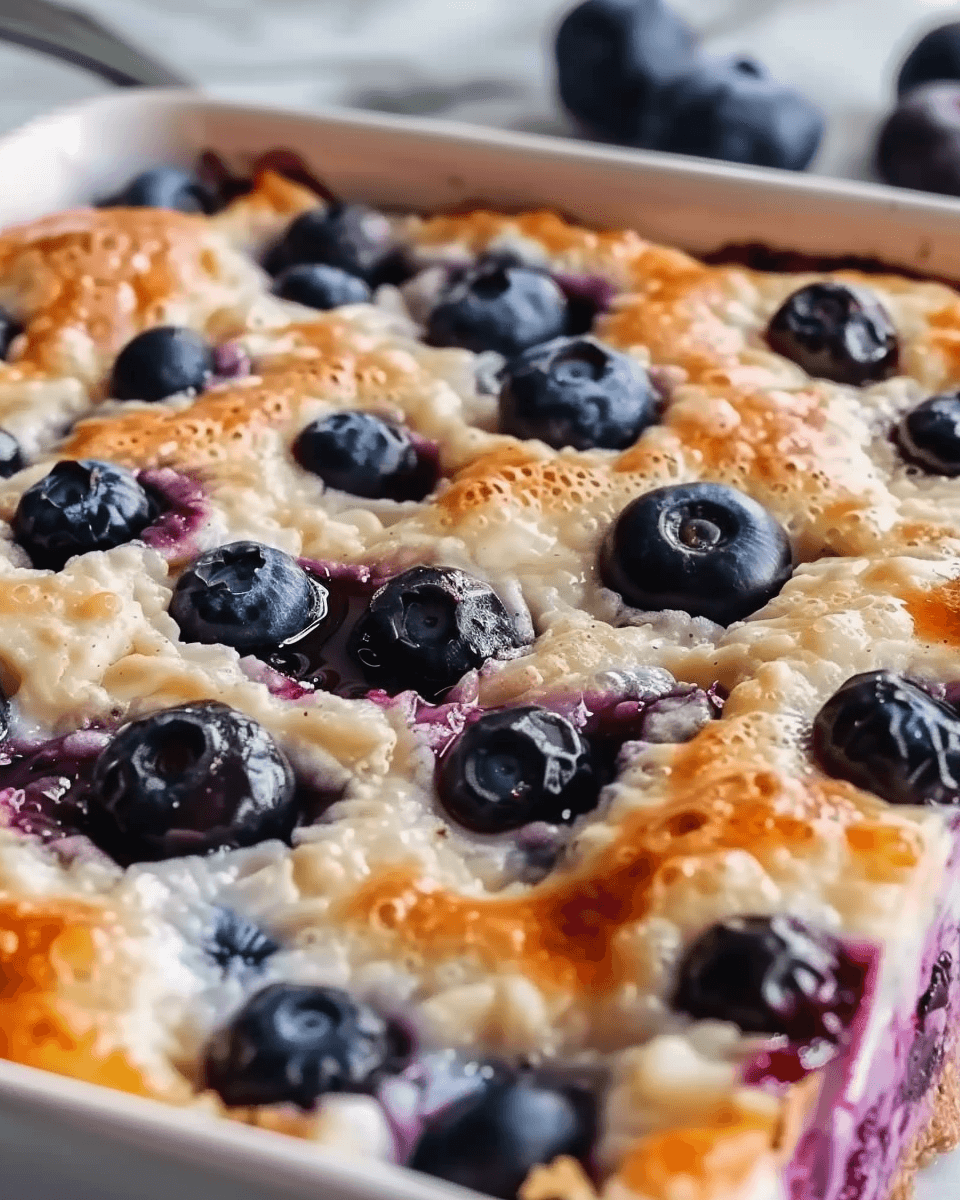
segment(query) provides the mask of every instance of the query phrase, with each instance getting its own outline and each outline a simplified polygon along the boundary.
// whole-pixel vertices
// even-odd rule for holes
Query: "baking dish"
[[[191,162],[200,150],[213,147],[240,171],[265,148],[292,148],[338,192],[382,204],[437,210],[484,202],[501,208],[550,206],[593,225],[634,225],[652,237],[703,253],[731,244],[757,242],[816,255],[858,254],[909,269],[954,278],[960,275],[953,242],[960,212],[955,203],[856,185],[836,184],[532,138],[350,114],[306,118],[207,102],[189,94],[140,92],[93,102],[39,121],[0,143],[5,178],[18,180],[16,194],[0,197],[0,219],[7,223],[80,203],[108,192],[136,170],[159,160]],[[387,1168],[347,1166],[310,1149],[251,1130],[231,1128],[3,1063],[0,1069],[6,1135],[29,1162],[62,1160],[61,1187],[88,1179],[104,1195],[167,1195],[174,1186],[211,1196],[291,1196],[314,1194],[319,1187],[335,1195],[449,1196],[451,1190]]]

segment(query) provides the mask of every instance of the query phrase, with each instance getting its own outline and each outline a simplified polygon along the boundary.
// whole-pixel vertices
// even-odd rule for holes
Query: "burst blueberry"
[[[423,499],[437,483],[436,462],[419,450],[407,429],[367,412],[342,411],[312,422],[301,431],[292,448],[295,459],[303,468],[320,477],[328,487],[366,498],[402,501]]]
[[[336,988],[279,983],[268,986],[253,996],[212,1040],[205,1057],[205,1082],[230,1106],[244,1106],[292,1103],[307,1111],[321,1096],[333,1092],[371,1092],[383,1073],[400,1065],[401,1053],[396,1032],[375,1011]]]
[[[791,294],[770,320],[766,339],[773,350],[795,362],[810,375],[839,383],[860,386],[886,379],[896,371],[898,360],[898,337],[889,314],[873,293],[838,282],[824,281],[804,286]]]
[[[897,435],[903,457],[928,473],[949,476],[960,475],[960,393],[953,392],[928,398],[905,415],[898,426]]]
[[[886,181],[897,186],[951,195],[960,195],[960,82],[935,82],[922,85],[903,97],[881,129],[875,152],[875,163],[878,174]]]
[[[159,326],[135,336],[120,352],[115,361],[110,384],[110,394],[114,399],[156,402],[176,394],[201,392],[215,373],[216,366],[213,348],[201,335],[190,329],[176,326]]]
[[[268,266],[275,273],[297,264],[329,264],[360,278],[372,286],[389,274],[397,255],[397,247],[389,221],[380,213],[363,205],[351,204],[312,209],[295,219],[269,257]]]
[[[907,55],[898,73],[897,92],[900,96],[925,83],[939,81],[960,81],[960,22],[952,22],[937,27],[925,34]]]
[[[279,274],[274,283],[273,292],[280,297],[319,310],[328,310],[347,305],[369,303],[372,295],[369,285],[362,279],[338,267],[323,263],[304,263],[288,267]]]
[[[141,173],[129,181],[121,192],[101,203],[101,207],[149,207],[169,209],[187,213],[212,213],[217,206],[216,198],[212,191],[193,173],[169,166],[160,166]]]
[[[24,331],[23,325],[12,316],[7,310],[0,308],[0,360],[7,361],[13,341]]]
[[[0,478],[8,478],[23,469],[25,463],[20,443],[7,431],[0,428]]]
[[[120,863],[151,861],[255,844],[273,838],[288,839],[295,823],[294,777],[287,759],[268,732],[250,717],[216,702],[199,702],[159,712],[124,726],[103,750],[94,769],[91,797],[91,837]]]
[[[605,346],[590,337],[562,337],[532,348],[508,363],[500,396],[500,430],[522,438],[537,438],[554,447],[622,449],[632,444],[640,433],[655,418],[657,398],[646,371],[633,357]]]
[[[605,585],[620,593],[629,605],[646,611],[679,610],[726,625],[746,617],[762,607],[779,592],[791,574],[791,548],[785,531],[762,506],[738,490],[719,484],[695,483],[661,488],[640,496],[623,510],[605,540],[600,555],[600,571]]]
[[[226,971],[236,968],[259,968],[265,961],[279,950],[279,945],[253,922],[243,917],[231,909],[222,908],[217,911],[216,922],[208,949],[209,956]]]

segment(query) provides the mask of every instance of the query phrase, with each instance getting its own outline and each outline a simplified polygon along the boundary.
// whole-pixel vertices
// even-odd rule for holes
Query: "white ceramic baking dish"
[[[132,174],[159,161],[190,164],[203,149],[214,148],[240,171],[265,149],[291,148],[339,194],[383,205],[436,211],[480,202],[503,208],[553,207],[592,225],[632,225],[648,236],[703,253],[730,243],[758,243],[820,255],[858,254],[910,269],[960,279],[960,202],[878,187],[430,122],[338,111],[308,116],[215,103],[189,91],[134,90],[75,106],[34,122],[0,141],[0,225],[83,203],[111,191]],[[471,1195],[397,1168],[340,1160],[292,1139],[197,1115],[0,1061],[0,1200],[170,1200],[172,1196],[210,1200],[289,1200],[299,1197],[352,1200],[444,1200]],[[960,1163],[946,1162],[921,1184],[927,1200],[960,1195]]]

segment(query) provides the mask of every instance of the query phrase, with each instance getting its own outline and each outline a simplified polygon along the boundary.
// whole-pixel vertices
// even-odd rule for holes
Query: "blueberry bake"
[[[547,212],[416,217],[337,202],[265,168],[230,198],[188,173],[157,167],[101,205],[47,217],[0,234],[0,1057],[297,1137],[514,1200],[900,1200],[919,1164],[960,1139],[960,296],[944,284],[854,272],[787,274],[702,263],[629,232],[591,232]]]

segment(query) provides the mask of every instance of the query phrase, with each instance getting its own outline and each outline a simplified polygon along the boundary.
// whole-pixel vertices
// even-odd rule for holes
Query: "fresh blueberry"
[[[695,40],[690,28],[660,0],[587,0],[568,13],[557,32],[555,47],[558,87],[561,99],[569,113],[593,136],[639,146],[654,147],[659,136],[661,96],[665,87],[690,69],[695,59]]]
[[[205,853],[223,847],[247,846],[273,838],[289,838],[295,819],[293,773],[282,751],[263,727],[247,716],[217,702],[197,702],[157,713],[124,726],[101,753],[94,770],[91,797],[91,837],[122,863],[149,861]]]
[[[380,213],[365,206],[353,204],[311,209],[295,219],[269,257],[268,268],[276,273],[296,264],[321,263],[336,267],[373,285],[382,280],[389,272],[397,254],[397,247],[389,221]]]
[[[713,1019],[733,1022],[745,1032],[784,1035],[799,1045],[823,1040],[834,1043],[841,1041],[857,1010],[862,993],[865,971],[863,965],[853,961],[836,939],[792,917],[734,916],[707,929],[689,948],[681,964],[672,1007],[697,1019]]]
[[[256,925],[231,909],[218,909],[216,924],[208,950],[209,956],[226,971],[234,967],[257,968],[279,950],[279,945]]]
[[[347,305],[369,303],[372,295],[370,287],[363,279],[340,268],[323,263],[304,263],[285,268],[275,280],[273,292],[280,297],[319,310],[328,310]]]
[[[0,359],[6,360],[13,342],[24,330],[22,325],[8,312],[0,307]]]
[[[157,516],[157,505],[129,471],[117,466],[92,460],[58,462],[46,476],[23,493],[13,519],[13,529],[16,540],[26,549],[35,567],[58,570],[73,556],[93,551],[110,549],[135,539]]]
[[[960,81],[960,22],[953,22],[935,28],[926,34],[911,50],[901,66],[897,81],[897,94],[901,96],[920,85],[936,81]]]
[[[937,82],[922,85],[905,96],[887,119],[879,136],[875,156],[876,171],[887,182],[900,187],[951,195],[960,195],[960,82]]]
[[[423,499],[435,486],[437,477],[435,464],[419,453],[408,431],[402,427],[366,412],[342,411],[313,422],[301,431],[293,446],[293,456],[303,468],[319,476],[327,486],[358,496],[402,501]]]
[[[427,341],[434,346],[459,346],[478,353],[493,350],[509,358],[566,332],[567,300],[558,285],[544,272],[491,258],[480,262],[475,267],[455,272],[441,292],[428,320]]]
[[[398,1039],[388,1023],[376,1013],[338,988],[277,983],[266,987],[251,998],[209,1044],[205,1061],[206,1082],[229,1106],[244,1106],[293,1103],[308,1111],[321,1095],[333,1092],[370,1092],[384,1073],[399,1066]]]
[[[898,427],[897,436],[904,458],[929,473],[950,476],[960,475],[960,392],[931,396],[905,415]]]
[[[500,396],[500,425],[503,432],[522,438],[538,438],[556,449],[569,445],[581,450],[593,448],[622,449],[632,444],[656,415],[656,396],[646,372],[633,357],[607,347],[590,337],[563,337],[532,348],[507,364]]]
[[[182,641],[229,645],[245,654],[277,648],[324,618],[329,600],[327,589],[308,575],[293,558],[282,551],[251,541],[239,541],[204,552],[179,578],[168,611],[180,627]]]
[[[438,778],[439,795],[444,808],[459,824],[477,833],[498,834],[514,830],[538,820],[553,824],[570,821],[595,807],[600,786],[589,744],[568,720],[553,712],[533,705],[485,713],[469,726],[441,761]]]
[[[825,281],[804,286],[790,295],[770,320],[766,339],[773,350],[795,362],[810,375],[843,384],[859,386],[888,378],[897,369],[898,357],[897,332],[887,311],[876,297],[867,291],[836,282]]]
[[[0,478],[8,478],[22,470],[25,464],[21,448],[17,440],[6,430],[0,428]]]
[[[513,1200],[531,1169],[565,1155],[584,1161],[590,1153],[597,1132],[596,1102],[585,1089],[532,1075],[502,1071],[500,1077],[482,1089],[467,1094],[440,1111],[427,1124],[408,1163],[413,1169],[503,1200]]]
[[[100,207],[148,207],[170,209],[186,213],[212,213],[217,207],[216,198],[209,188],[204,185],[196,175],[174,167],[158,167],[147,170],[129,181],[122,191],[101,203]]]
[[[496,593],[485,583],[459,570],[418,566],[393,577],[373,594],[367,610],[351,632],[347,651],[370,685],[394,693],[413,688],[427,699],[437,699],[469,671],[523,644],[519,630]]]
[[[887,671],[875,671],[853,676],[824,704],[814,723],[814,751],[821,766],[831,776],[844,779],[891,802],[905,804],[960,804],[960,717],[948,706],[934,699],[916,685]]]
[[[646,611],[679,610],[726,625],[751,615],[777,594],[791,575],[791,548],[785,531],[761,505],[735,489],[714,483],[694,483],[660,488],[639,497],[622,510],[601,550],[600,569],[605,585],[620,593],[629,605]]]
[[[215,372],[214,350],[202,336],[187,328],[174,326],[162,326],[150,329],[134,337],[120,352],[115,361],[110,384],[110,394],[114,399],[156,402],[179,393],[196,393],[202,391]]]

